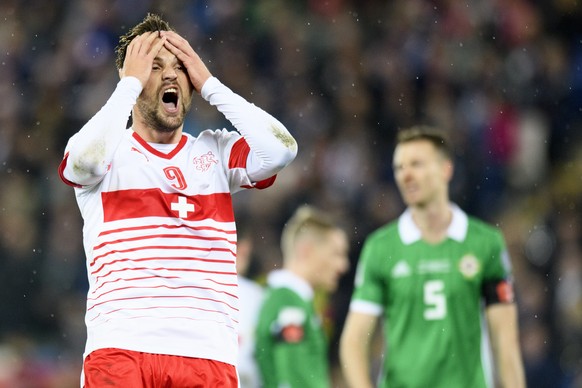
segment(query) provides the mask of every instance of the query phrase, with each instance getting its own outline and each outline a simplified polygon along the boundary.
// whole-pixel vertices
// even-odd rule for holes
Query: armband
[[[307,318],[305,312],[299,308],[293,307],[285,307],[280,311],[278,316],[271,326],[271,333],[277,341],[288,343],[298,343],[302,341],[304,337],[304,329],[303,325],[305,324]]]
[[[513,287],[512,283],[506,279],[500,279],[502,280],[492,281],[488,282],[483,285],[483,295],[486,305],[489,305],[497,303],[510,303],[514,302],[514,298]]]

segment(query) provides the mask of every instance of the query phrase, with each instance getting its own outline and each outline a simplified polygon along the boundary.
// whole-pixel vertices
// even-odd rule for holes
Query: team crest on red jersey
[[[213,164],[217,164],[218,162],[211,150],[207,152],[207,153],[200,156],[194,157],[193,162],[195,166],[196,169],[202,172],[208,171]]]

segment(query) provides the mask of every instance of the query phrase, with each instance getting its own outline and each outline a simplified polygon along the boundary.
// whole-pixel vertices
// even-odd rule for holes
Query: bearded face
[[[165,133],[174,131],[182,126],[186,115],[191,105],[193,89],[186,71],[175,55],[163,47],[154,61],[150,77],[138,99],[136,105],[141,120],[146,127],[159,132]]]
[[[160,132],[171,132],[181,127],[184,121],[186,113],[189,111],[191,103],[191,97],[179,92],[179,87],[176,85],[168,85],[159,89],[151,93],[142,93],[138,99],[137,104],[137,108],[140,112],[146,126]]]

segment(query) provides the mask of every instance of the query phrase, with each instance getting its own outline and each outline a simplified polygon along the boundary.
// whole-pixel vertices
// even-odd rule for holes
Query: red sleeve
[[[229,159],[228,166],[229,169],[238,168],[246,168],[247,159],[250,151],[250,147],[244,138],[239,138],[232,147]],[[275,181],[277,175],[273,175],[273,176],[263,180],[256,182],[254,186],[243,186],[246,188],[251,188],[264,189],[270,187]]]

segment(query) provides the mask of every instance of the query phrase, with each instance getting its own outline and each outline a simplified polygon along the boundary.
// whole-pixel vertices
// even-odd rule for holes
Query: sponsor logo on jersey
[[[418,274],[437,273],[448,273],[451,267],[450,262],[446,259],[433,259],[431,260],[423,260],[419,262],[418,267]]]
[[[208,151],[207,153],[193,158],[193,163],[196,169],[202,172],[206,172],[207,171],[211,168],[213,164],[218,164],[218,161],[212,151]]]
[[[410,267],[406,261],[402,260],[398,261],[391,271],[391,276],[394,278],[398,278],[410,276],[412,271]]]
[[[480,264],[477,258],[474,255],[468,254],[463,256],[459,262],[458,268],[461,273],[465,278],[470,279],[474,277],[479,273],[480,269]]]

